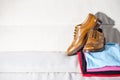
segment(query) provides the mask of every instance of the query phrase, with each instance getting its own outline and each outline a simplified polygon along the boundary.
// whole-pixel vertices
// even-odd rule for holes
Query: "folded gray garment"
[[[106,14],[101,12],[98,12],[94,15],[102,21],[102,24],[106,25],[105,24],[109,25],[112,24],[112,25],[115,24],[115,21],[107,15]]]
[[[101,12],[98,12],[94,15],[102,21],[102,25],[99,27],[102,28],[105,35],[106,42],[110,42],[119,43],[120,45],[120,31],[118,30],[120,30],[118,26],[120,25],[116,24],[118,25],[115,25],[115,21],[107,15],[106,14]],[[115,29],[115,27],[116,27],[116,28]]]
[[[119,43],[120,45],[120,33],[118,29],[113,27],[115,26],[113,25],[101,25],[100,28],[102,28],[104,33],[106,42],[110,42]]]

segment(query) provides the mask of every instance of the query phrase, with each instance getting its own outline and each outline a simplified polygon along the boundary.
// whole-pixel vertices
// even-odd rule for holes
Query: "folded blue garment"
[[[100,52],[86,52],[84,53],[85,55],[87,65],[87,69],[101,68],[107,66],[120,66],[120,48],[119,44],[115,43],[106,43],[105,46],[105,50],[104,50]]]

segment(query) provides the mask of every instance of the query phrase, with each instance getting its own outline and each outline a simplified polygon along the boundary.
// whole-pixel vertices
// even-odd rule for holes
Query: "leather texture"
[[[83,49],[84,52],[89,52],[93,51],[91,52],[95,51],[99,51],[104,50],[104,40],[105,42],[104,34],[105,33],[101,32],[98,30],[91,29],[89,32],[87,41]]]
[[[86,41],[86,37],[88,32],[89,32],[90,29],[94,28],[94,27],[97,23],[97,18],[92,14],[90,12],[87,18],[83,23],[76,26],[75,27],[74,38],[72,43],[69,47],[67,51],[67,55],[70,55],[68,56],[76,54],[78,50],[82,48],[84,45]]]

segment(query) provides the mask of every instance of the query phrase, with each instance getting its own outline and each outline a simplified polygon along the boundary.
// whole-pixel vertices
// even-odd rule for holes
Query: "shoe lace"
[[[98,31],[94,30],[90,33],[89,38],[96,39],[97,37],[96,38],[97,34],[97,32]],[[90,45],[94,46],[93,43],[94,42],[91,42],[86,45],[88,45],[92,46]]]
[[[78,38],[77,37],[78,30],[77,25],[74,30],[74,39]]]
[[[96,29],[93,33],[93,37],[95,40],[97,32]]]
[[[95,31],[94,29],[90,35],[91,38],[96,39],[97,33],[96,29]]]

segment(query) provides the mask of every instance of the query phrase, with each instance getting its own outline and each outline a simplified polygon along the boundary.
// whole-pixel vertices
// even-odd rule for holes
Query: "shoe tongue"
[[[87,37],[91,37],[92,39],[94,31],[91,29],[89,32],[89,36]]]
[[[91,29],[89,33],[89,37],[92,38],[96,38],[96,30]]]

